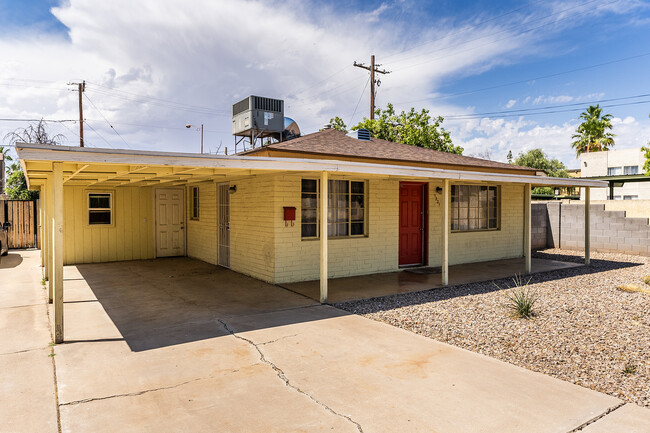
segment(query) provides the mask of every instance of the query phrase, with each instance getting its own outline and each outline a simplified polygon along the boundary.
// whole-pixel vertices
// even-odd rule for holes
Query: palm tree
[[[572,146],[576,151],[577,156],[584,152],[606,151],[615,145],[614,140],[615,135],[607,131],[612,129],[612,125],[611,120],[613,116],[610,114],[601,115],[603,110],[598,105],[594,106],[589,106],[587,110],[579,116],[583,121],[576,130],[576,134],[572,135]]]

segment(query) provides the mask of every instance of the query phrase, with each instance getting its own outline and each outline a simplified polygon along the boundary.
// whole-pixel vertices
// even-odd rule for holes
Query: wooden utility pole
[[[80,130],[79,134],[80,138],[80,147],[84,147],[83,121],[83,103],[82,105],[83,97],[83,93],[85,90],[85,80],[80,83],[67,83],[70,85],[78,85],[79,101],[79,126]]]
[[[370,67],[365,65],[366,64],[354,62],[353,66],[362,68],[370,71],[370,82],[371,86],[370,99],[370,120],[374,120],[375,102],[375,84],[378,88],[381,83],[379,79],[375,80],[375,73],[384,74],[389,74],[390,71],[383,70],[379,70],[378,67],[382,65],[375,65],[375,56],[371,55]]]

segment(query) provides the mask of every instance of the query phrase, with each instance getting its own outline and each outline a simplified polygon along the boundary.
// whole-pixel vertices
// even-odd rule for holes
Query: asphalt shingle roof
[[[534,172],[538,170],[479,158],[460,155],[399,143],[373,138],[369,141],[361,140],[348,136],[344,132],[333,129],[328,129],[283,142],[275,143],[240,154],[251,155],[267,150],[286,151],[313,154],[331,155],[334,160],[338,156],[379,159],[388,160],[449,165],[507,170],[520,170],[524,172]]]

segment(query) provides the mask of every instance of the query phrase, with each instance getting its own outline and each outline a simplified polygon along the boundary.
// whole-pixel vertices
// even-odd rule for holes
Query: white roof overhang
[[[324,172],[347,174],[376,175],[403,178],[432,179],[449,179],[455,181],[531,184],[535,186],[608,187],[608,182],[575,178],[556,178],[540,176],[446,169],[332,160],[243,156],[231,156],[132,150],[88,148],[34,144],[17,144],[16,149],[29,185],[42,185],[51,173],[53,161],[64,163],[64,183],[103,186],[146,186],[164,184],[172,185],[217,179],[221,177],[283,172]]]

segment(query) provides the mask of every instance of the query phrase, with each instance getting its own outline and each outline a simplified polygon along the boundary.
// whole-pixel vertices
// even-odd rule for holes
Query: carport
[[[440,255],[440,286],[449,284],[451,181],[462,183],[515,185],[523,191],[524,202],[516,217],[522,228],[517,247],[523,254],[523,271],[532,272],[530,193],[532,185],[584,186],[588,205],[590,187],[605,187],[605,182],[574,179],[560,179],[525,175],[332,160],[251,156],[226,156],[20,144],[16,148],[30,188],[40,189],[43,195],[41,211],[43,248],[42,263],[49,285],[49,297],[54,306],[55,343],[64,342],[63,311],[63,263],[99,262],[162,257],[166,255],[186,255],[186,246],[197,246],[214,236],[197,231],[195,240],[190,239],[184,231],[184,221],[190,222],[190,192],[193,187],[204,183],[217,184],[221,193],[217,208],[230,215],[230,192],[248,207],[243,217],[231,222],[248,222],[247,239],[233,240],[232,246],[249,251],[245,261],[239,264],[230,262],[231,243],[222,246],[222,239],[230,239],[230,221],[219,221],[219,243],[207,248],[219,252],[219,264],[274,283],[276,276],[266,270],[278,271],[273,265],[285,246],[276,242],[277,227],[285,226],[296,218],[281,217],[284,187],[282,176],[307,176],[320,180],[318,214],[320,233],[328,233],[328,180],[343,175],[379,181],[427,183],[435,181],[440,184],[441,201],[439,228],[432,229],[438,239],[434,248]],[[319,301],[327,303],[330,258],[328,236],[318,238]],[[131,224],[118,235],[113,231],[88,231],[89,218],[109,226],[114,222],[113,199],[123,201],[118,210],[126,213],[121,217]],[[272,214],[270,225],[261,225],[272,234],[264,246],[257,236],[260,226],[253,218],[264,213]],[[179,202],[186,206],[183,212],[165,204],[170,187],[180,192]],[[585,209],[585,263],[589,263],[589,205]],[[79,214],[70,214],[72,205],[84,210]],[[300,271],[300,264],[294,270],[287,264],[288,273]],[[222,261],[222,251],[228,252],[228,261]],[[169,225],[169,231],[158,229],[163,223]],[[256,200],[264,200],[268,207],[262,208]],[[74,235],[83,238],[83,245],[75,240]],[[159,217],[164,204],[166,218]],[[265,184],[265,179],[272,179],[271,187]],[[314,244],[302,243],[298,237],[300,247]]]

